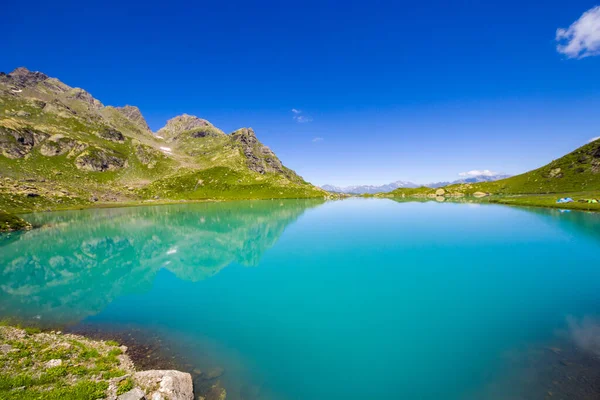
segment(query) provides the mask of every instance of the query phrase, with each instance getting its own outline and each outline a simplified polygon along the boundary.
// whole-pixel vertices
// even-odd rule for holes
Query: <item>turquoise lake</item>
[[[429,399],[544,398],[548,391],[542,371],[559,372],[560,365],[549,364],[543,349],[572,348],[592,356],[600,355],[600,289],[600,214],[462,203],[400,202],[387,199],[350,199],[341,201],[284,200],[193,204],[28,214],[28,220],[43,227],[29,232],[0,236],[0,316],[58,329],[76,329],[82,325],[109,332],[131,329],[157,337],[185,370],[223,368],[219,381],[227,390],[227,399],[314,399]]]

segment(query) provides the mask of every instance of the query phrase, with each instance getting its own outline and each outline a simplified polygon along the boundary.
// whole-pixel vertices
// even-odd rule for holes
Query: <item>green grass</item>
[[[191,171],[156,181],[139,191],[142,198],[151,199],[157,196],[161,198],[189,200],[205,200],[210,199],[223,200],[290,198],[313,198],[324,197],[326,193],[309,185],[295,184],[288,182],[284,184],[279,176],[269,175],[263,175],[221,167],[217,167],[199,171]]]
[[[125,370],[118,357],[123,351],[114,343],[96,342],[75,336],[40,332],[34,329],[26,330],[6,326],[3,320],[0,326],[0,344],[12,346],[11,352],[0,353],[0,399],[37,399],[42,400],[75,399],[85,399],[94,400],[106,397],[109,379],[123,376],[133,371]],[[51,360],[62,360],[62,365],[50,367],[46,364]]]
[[[600,203],[592,204],[585,202],[580,202],[577,200],[590,199],[596,199],[600,200],[600,191],[594,191],[592,192],[586,192],[543,194],[511,195],[509,196],[492,196],[479,199],[478,202],[484,203],[539,207],[588,211],[600,211]],[[562,197],[570,197],[576,201],[572,203],[556,203],[556,200]]]
[[[129,378],[127,378],[119,383],[119,385],[117,389],[117,395],[120,395],[125,393],[133,389],[134,385],[133,381]]]

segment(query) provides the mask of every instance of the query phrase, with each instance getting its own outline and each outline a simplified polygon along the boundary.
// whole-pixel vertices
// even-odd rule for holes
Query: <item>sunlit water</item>
[[[493,387],[497,394],[509,393],[511,367],[506,356],[533,344],[551,342],[563,331],[564,340],[570,340],[567,319],[595,318],[600,312],[600,215],[472,204],[401,203],[386,199],[353,199],[335,202],[303,201],[263,201],[93,210],[37,214],[29,218],[44,228],[0,238],[0,317],[14,317],[51,327],[93,324],[98,327],[133,326],[155,334],[194,369],[221,367],[226,371],[219,379],[228,392],[228,399],[476,399],[489,397]]]

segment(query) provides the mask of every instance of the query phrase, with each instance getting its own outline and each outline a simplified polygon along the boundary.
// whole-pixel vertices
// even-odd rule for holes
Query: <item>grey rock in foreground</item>
[[[144,400],[145,398],[145,393],[139,388],[135,388],[121,395],[116,399],[120,400]]]
[[[145,390],[147,399],[156,400],[194,400],[192,378],[190,374],[174,370],[150,370],[135,373],[132,378],[137,384]]]

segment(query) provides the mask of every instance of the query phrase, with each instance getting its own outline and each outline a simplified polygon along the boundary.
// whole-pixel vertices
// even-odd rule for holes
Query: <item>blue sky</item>
[[[227,132],[247,125],[254,128],[259,138],[279,155],[283,162],[315,184],[379,184],[401,179],[422,182],[457,179],[460,172],[485,169],[514,174],[540,166],[600,135],[600,56],[594,56],[600,46],[592,17],[558,35],[564,47],[557,51],[557,28],[567,29],[600,1],[412,1],[218,2],[147,1],[139,4],[120,2],[42,2],[34,1],[3,4],[3,46],[0,70],[9,71],[20,65],[47,73],[70,85],[84,88],[107,105],[137,104],[155,131],[169,118],[185,112],[207,119]]]

